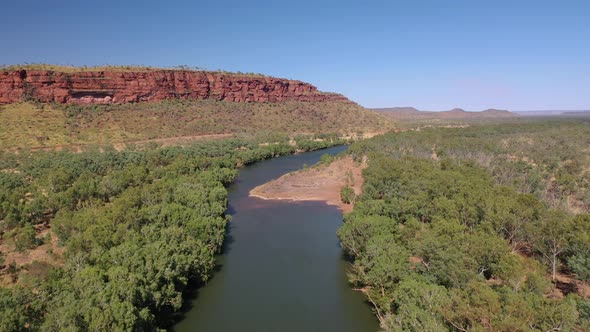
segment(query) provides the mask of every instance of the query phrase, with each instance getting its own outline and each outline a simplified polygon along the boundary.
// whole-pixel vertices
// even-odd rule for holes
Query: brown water
[[[192,331],[354,331],[378,331],[378,323],[361,293],[351,290],[346,278],[345,271],[347,264],[343,259],[336,233],[342,222],[341,213],[334,207],[318,202],[302,202],[268,201],[248,196],[248,192],[256,186],[289,172],[317,162],[323,153],[337,154],[347,147],[335,147],[329,149],[267,160],[242,169],[235,183],[230,187],[229,208],[232,220],[229,224],[223,254],[218,257],[219,269],[207,285],[199,289],[183,319],[172,330],[177,332]]]

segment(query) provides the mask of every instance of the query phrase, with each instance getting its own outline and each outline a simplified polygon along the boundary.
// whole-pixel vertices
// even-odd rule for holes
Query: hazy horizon
[[[463,108],[459,107],[454,107],[450,109],[431,110],[421,109],[416,107],[410,106],[392,106],[390,107],[372,107],[369,109],[380,109],[403,108],[413,108],[419,111],[430,112],[440,112],[449,111],[455,109],[461,109],[468,112],[479,112],[496,108],[489,108],[477,110],[467,110]],[[570,110],[564,109],[556,109],[548,110],[550,109],[538,110],[522,110],[500,109],[495,110],[503,110],[517,113],[522,112],[590,112],[590,108],[588,109],[574,109]]]

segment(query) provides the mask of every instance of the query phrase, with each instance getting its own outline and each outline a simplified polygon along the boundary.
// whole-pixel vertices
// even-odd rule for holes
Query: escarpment
[[[91,104],[103,104],[158,101],[175,98],[200,100],[204,99],[223,100],[235,102],[279,102],[292,100],[297,101],[312,101],[317,102],[338,100],[347,101],[347,97],[337,94],[320,92],[315,86],[301,81],[254,75],[184,70],[117,71],[90,71],[64,72],[48,70],[21,70],[0,70],[0,103],[11,103],[30,100],[45,102]]]

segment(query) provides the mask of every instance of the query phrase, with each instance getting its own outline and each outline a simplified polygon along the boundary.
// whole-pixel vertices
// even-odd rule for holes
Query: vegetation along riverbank
[[[338,232],[343,248],[353,261],[348,274],[353,287],[367,295],[385,331],[584,331],[590,330],[590,213],[590,167],[590,127],[585,120],[516,120],[511,123],[475,125],[465,128],[437,128],[388,134],[353,144],[347,152],[357,161],[368,159],[368,166],[363,172],[364,183],[361,194],[356,196],[354,210],[345,216],[345,222]]]
[[[278,135],[268,144],[269,137],[248,140],[234,139],[200,142],[184,147],[148,148],[120,151],[86,151],[74,154],[66,152],[4,153],[0,159],[0,217],[1,223],[0,260],[0,331],[31,330],[149,330],[166,327],[175,320],[174,314],[183,305],[183,295],[189,284],[196,285],[209,279],[215,265],[214,255],[219,251],[225,237],[227,198],[227,187],[237,174],[237,166],[298,151],[313,150],[344,143],[338,139],[318,139],[300,136],[294,141],[287,136]]]

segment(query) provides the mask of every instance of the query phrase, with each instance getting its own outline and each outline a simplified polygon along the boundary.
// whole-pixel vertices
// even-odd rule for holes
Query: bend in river
[[[321,154],[336,154],[345,150],[345,145],[333,148],[263,161],[241,169],[238,178],[230,188],[229,199],[229,211],[233,220],[229,223],[223,254],[218,257],[219,270],[207,284],[199,290],[183,320],[173,327],[174,332],[198,331],[378,331],[378,323],[362,294],[352,291],[345,275],[346,264],[335,232],[342,223],[342,216],[336,207],[319,202],[293,202],[261,199],[249,196],[249,191],[255,187],[287,173],[318,162]]]

